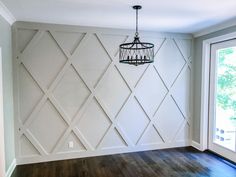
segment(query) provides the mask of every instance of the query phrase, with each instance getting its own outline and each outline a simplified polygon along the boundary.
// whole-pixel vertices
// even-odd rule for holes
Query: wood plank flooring
[[[180,148],[160,150],[142,152],[103,156],[68,160],[34,164],[17,166],[12,176],[13,177],[236,177],[236,169],[224,162],[218,157],[208,152],[202,153],[190,147],[185,148]]]

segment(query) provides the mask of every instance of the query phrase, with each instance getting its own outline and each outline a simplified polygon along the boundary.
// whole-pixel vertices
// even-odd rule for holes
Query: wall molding
[[[178,141],[180,142],[166,144],[152,145],[153,147],[157,148],[158,145],[158,149],[162,149],[167,148],[171,146],[173,148],[184,147],[191,146],[195,148],[200,151],[202,151],[200,143],[199,143],[195,141],[185,142],[187,141]],[[11,176],[15,169],[17,165],[30,164],[34,163],[38,163],[38,158],[34,157],[27,157],[27,160],[19,159],[18,160],[14,159],[11,164],[6,173],[6,177],[11,177]],[[133,148],[132,148],[128,151],[123,149],[123,150],[121,149],[117,151],[118,150],[110,150],[110,152],[101,152],[98,156],[108,155],[112,155],[122,153],[127,153],[143,151],[153,150],[149,144],[149,148],[148,145],[145,149]],[[49,159],[41,159],[40,163],[41,162],[45,162],[54,161],[60,160],[81,158],[86,157],[91,157],[94,155],[88,156],[84,156],[78,153],[74,153],[70,154],[65,154],[59,158],[57,157],[51,157],[49,161]]]
[[[194,38],[196,38],[202,36],[218,31],[222,30],[226,28],[233,27],[231,26],[236,26],[236,18],[234,18],[229,20],[228,20],[219,24],[214,25],[204,29],[197,32],[193,33]]]
[[[35,163],[44,162],[56,161],[60,160],[73,159],[90,157],[99,156],[109,155],[113,155],[123,153],[141,152],[143,151],[156,150],[168,148],[188,147],[189,145],[190,147],[190,142],[188,141],[181,141],[172,143],[155,144],[147,145],[140,147],[131,147],[127,149],[128,148],[118,148],[103,150],[98,151],[94,151],[89,154],[85,152],[83,153],[84,152],[65,153],[61,153],[59,157],[58,154],[53,154],[46,157],[42,157],[36,156],[32,157],[28,157],[17,159],[17,165],[31,164]]]
[[[138,68],[127,67],[119,63],[117,55],[120,41],[133,40],[128,31],[111,30],[98,28],[85,28],[66,26],[60,26],[30,23],[22,23],[16,22],[13,27],[14,68],[14,78],[16,137],[16,149],[17,163],[21,164],[102,155],[176,147],[189,145],[191,122],[191,99],[192,39],[185,39],[192,36],[161,36],[159,34],[145,33],[144,38],[153,40],[156,46],[156,54],[158,58],[158,62]],[[48,62],[60,64],[54,67],[46,67]],[[70,140],[77,146],[73,149],[68,147]],[[33,60],[43,56],[37,51],[44,51],[43,59]],[[150,84],[153,89],[152,93],[142,91],[150,89]],[[177,62],[172,65],[172,54]],[[100,59],[101,63],[95,62],[94,58]],[[49,132],[53,127],[56,133]],[[37,95],[33,100],[30,95]],[[75,43],[71,43],[72,39],[76,39]],[[78,106],[78,100],[82,101]],[[92,43],[92,48],[88,47]],[[18,36],[27,38],[23,39]]]
[[[15,28],[29,29],[46,30],[54,30],[66,32],[80,32],[85,33],[83,32],[90,33],[99,33],[117,35],[130,35],[133,37],[134,30],[125,29],[113,28],[98,27],[94,27],[75,25],[66,25],[58,24],[42,23],[34,22],[20,21],[16,21],[14,25]],[[188,39],[192,40],[194,35],[190,34],[179,33],[159,32],[140,30],[140,36],[147,36],[151,37],[153,36],[162,38],[179,39]]]
[[[196,142],[197,141],[192,141],[191,144],[191,146],[195,148],[200,151],[202,151],[200,143]]]
[[[16,161],[16,159],[13,159],[13,160],[7,171],[5,176],[7,177],[11,177],[11,176],[15,169],[17,164]]]
[[[16,19],[6,6],[0,1],[0,14],[11,26],[15,21],[16,23]]]

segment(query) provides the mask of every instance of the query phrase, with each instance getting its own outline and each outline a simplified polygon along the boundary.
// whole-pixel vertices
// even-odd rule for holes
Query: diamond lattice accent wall
[[[118,54],[119,44],[132,39],[129,32],[108,29],[85,28],[44,25],[40,28],[29,23],[25,23],[23,28],[20,22],[13,26],[14,34],[14,76],[15,84],[16,134],[17,159],[19,163],[41,162],[49,160],[89,156],[143,150],[151,150],[166,147],[183,146],[188,144],[190,128],[191,112],[191,54],[192,42],[191,36],[186,35],[144,34],[142,38],[155,44],[155,63],[136,67],[123,65],[118,62]],[[73,141],[73,147],[68,146]]]

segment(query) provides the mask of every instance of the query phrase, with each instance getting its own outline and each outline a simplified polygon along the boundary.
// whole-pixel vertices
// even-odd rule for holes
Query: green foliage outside
[[[235,59],[235,62],[227,61],[227,56],[232,55],[229,57],[235,56],[236,49],[234,48],[227,48],[225,49],[220,49],[218,53],[219,57],[218,66],[218,71],[217,100],[217,106],[219,106],[223,109],[225,110],[229,110],[229,109],[235,113],[230,117],[229,118],[236,127],[236,58],[232,58]]]

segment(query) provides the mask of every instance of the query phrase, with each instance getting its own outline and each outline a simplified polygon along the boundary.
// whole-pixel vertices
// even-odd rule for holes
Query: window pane
[[[218,66],[217,69],[217,83],[216,104],[216,112],[215,133],[214,142],[228,149],[235,151],[236,131],[236,47],[229,47],[231,48],[226,48],[218,50],[217,51]]]

